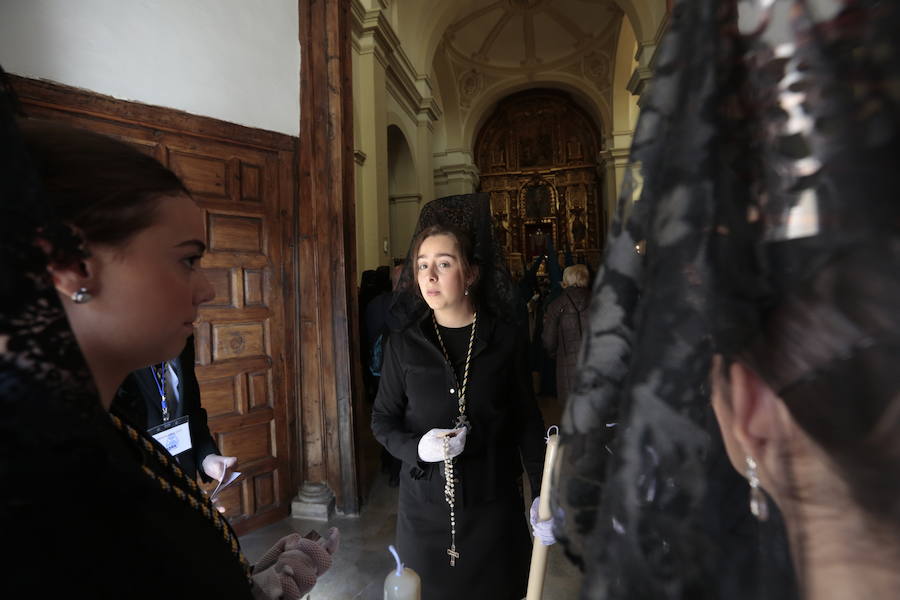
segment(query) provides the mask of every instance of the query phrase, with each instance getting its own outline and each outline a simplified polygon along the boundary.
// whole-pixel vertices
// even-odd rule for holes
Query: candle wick
[[[559,433],[559,427],[553,424],[550,428],[549,427],[545,436],[545,443],[549,443],[550,437],[553,435],[558,435]],[[554,428],[557,431],[553,432]]]
[[[401,576],[403,569],[403,564],[401,563],[399,555],[396,549],[393,545],[389,545],[389,550],[395,559],[397,567],[396,572],[397,576]]]

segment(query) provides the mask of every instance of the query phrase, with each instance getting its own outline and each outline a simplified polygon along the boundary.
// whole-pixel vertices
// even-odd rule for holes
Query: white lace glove
[[[425,462],[440,462],[444,460],[444,438],[450,436],[449,443],[449,457],[452,458],[460,454],[464,449],[467,432],[467,428],[463,427],[456,429],[432,429],[425,434],[420,440],[418,446],[418,455],[420,459]]]
[[[210,454],[205,457],[202,462],[201,467],[207,476],[218,481],[223,481],[228,474],[233,468],[237,462],[237,458],[232,456],[223,456],[216,454]]]
[[[540,497],[536,497],[533,502],[530,509],[530,522],[533,532],[534,537],[540,539],[541,543],[546,546],[553,545],[556,541],[555,537],[552,530],[553,519],[549,519],[542,521],[538,520],[538,509]]]

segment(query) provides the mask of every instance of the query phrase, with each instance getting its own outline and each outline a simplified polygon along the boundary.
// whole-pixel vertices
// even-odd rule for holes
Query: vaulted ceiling
[[[615,41],[616,28],[623,13],[613,0],[499,0],[462,15],[444,31],[445,46],[456,61],[467,63],[473,67],[498,71],[517,72],[557,68],[571,63],[592,49],[607,50]]]

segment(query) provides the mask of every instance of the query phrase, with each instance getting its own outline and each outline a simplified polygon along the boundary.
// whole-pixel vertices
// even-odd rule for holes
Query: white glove
[[[440,462],[445,459],[444,452],[444,438],[449,436],[449,446],[448,453],[450,458],[457,457],[464,449],[467,432],[467,428],[463,427],[456,429],[432,429],[425,434],[420,440],[418,444],[418,455],[420,459],[425,462]]]
[[[232,456],[227,457],[216,454],[210,454],[205,457],[202,462],[201,467],[206,475],[218,481],[223,481],[228,474],[233,468],[237,462],[237,458]]]
[[[534,537],[540,539],[541,543],[546,546],[553,545],[556,541],[555,537],[552,530],[553,519],[549,519],[542,521],[538,520],[538,509],[540,497],[536,497],[533,501],[530,510],[530,522],[533,532]]]

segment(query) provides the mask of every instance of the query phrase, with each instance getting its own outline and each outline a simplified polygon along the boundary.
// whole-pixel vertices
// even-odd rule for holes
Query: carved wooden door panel
[[[281,294],[284,262],[278,215],[278,161],[265,152],[222,144],[205,143],[202,148],[172,144],[168,148],[168,164],[182,179],[205,213],[207,252],[200,264],[216,290],[214,300],[201,307],[196,334],[197,373],[203,404],[209,414],[209,423],[223,456],[238,456],[238,469],[244,475],[242,483],[225,490],[220,497],[229,518],[239,531],[252,529],[260,521],[271,521],[273,516],[284,516],[285,493],[290,485],[285,457],[287,438],[284,414],[285,385],[284,360],[285,333],[284,302]]]

